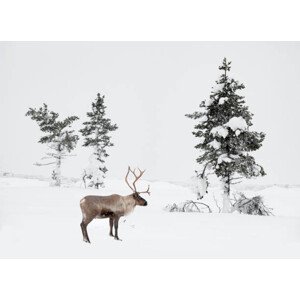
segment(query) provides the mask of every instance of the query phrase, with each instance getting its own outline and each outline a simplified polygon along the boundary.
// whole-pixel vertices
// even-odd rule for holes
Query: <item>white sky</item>
[[[119,125],[119,130],[113,134],[114,147],[109,150],[110,156],[107,162],[110,177],[123,178],[128,164],[148,169],[144,178],[161,180],[182,181],[188,180],[195,172],[197,152],[193,147],[197,142],[191,132],[195,123],[183,115],[197,110],[200,101],[208,97],[212,86],[220,73],[218,68],[224,56],[232,61],[232,70],[230,75],[246,85],[244,92],[246,102],[254,116],[253,129],[266,132],[267,136],[263,146],[255,155],[257,162],[263,165],[268,174],[262,182],[275,183],[300,183],[299,177],[300,161],[299,121],[300,97],[297,90],[300,85],[300,42],[290,42],[259,43],[251,42],[92,42],[31,42],[13,43],[0,42],[0,132],[1,136],[0,159],[0,169],[19,173],[50,175],[50,167],[37,167],[32,164],[40,159],[45,151],[45,146],[36,143],[41,135],[37,125],[24,115],[29,107],[37,107],[46,102],[50,109],[60,113],[64,117],[72,114],[80,116],[76,129],[85,119],[85,115],[97,93],[105,94],[108,116]],[[64,160],[63,175],[78,177],[86,165],[90,149],[81,148],[82,139],[75,152],[77,156]]]

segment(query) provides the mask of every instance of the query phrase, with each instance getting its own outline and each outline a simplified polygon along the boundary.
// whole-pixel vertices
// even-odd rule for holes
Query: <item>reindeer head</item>
[[[132,196],[136,202],[136,205],[145,206],[147,206],[147,201],[139,195],[146,192],[149,196],[150,195],[150,191],[149,190],[150,186],[148,184],[148,188],[146,191],[138,192],[135,183],[141,178],[145,171],[146,170],[142,171],[139,169],[138,168],[139,174],[136,174],[136,170],[132,171],[130,167],[128,167],[128,170],[125,179],[126,182],[129,187],[133,192]],[[131,173],[134,175],[135,179],[133,182],[133,187],[129,184],[128,179],[129,173]]]

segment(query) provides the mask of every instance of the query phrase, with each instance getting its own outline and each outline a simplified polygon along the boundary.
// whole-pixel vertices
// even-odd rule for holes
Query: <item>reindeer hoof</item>
[[[114,237],[115,240],[123,241],[117,237]]]
[[[84,242],[89,243],[91,242],[88,240],[83,240]]]

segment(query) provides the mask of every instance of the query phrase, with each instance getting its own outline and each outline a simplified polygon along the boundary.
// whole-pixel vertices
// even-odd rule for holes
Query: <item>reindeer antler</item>
[[[141,178],[145,171],[146,170],[142,171],[138,168],[138,169],[140,173],[139,175],[136,175],[136,169],[133,170],[135,171],[131,171],[135,177],[135,179],[133,183],[134,190],[137,192],[137,188],[136,188],[135,184],[138,180],[139,179]]]
[[[148,187],[146,191],[139,192],[139,194],[146,193],[150,196],[150,193],[149,188],[150,190],[150,185],[148,185]]]
[[[150,190],[149,192],[150,187],[149,184],[147,190],[142,192],[138,192],[135,184],[142,176],[146,170],[142,171],[138,168],[139,174],[136,174],[136,169],[135,169],[132,171],[130,167],[131,166],[128,166],[128,170],[126,175],[125,180],[127,184],[133,192],[140,193],[138,194],[144,193],[148,193],[149,196],[150,194]],[[134,175],[135,179],[133,182],[133,187],[129,184],[128,179],[129,172],[130,172]]]
[[[125,181],[129,187],[133,192],[135,192],[134,188],[131,187],[128,181],[128,178],[129,172],[133,172],[132,171],[130,168],[130,166],[128,166],[128,170],[126,176],[125,177]]]

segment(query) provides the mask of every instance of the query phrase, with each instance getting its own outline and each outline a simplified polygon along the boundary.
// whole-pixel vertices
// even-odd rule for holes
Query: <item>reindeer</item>
[[[87,230],[87,226],[93,219],[98,218],[102,219],[105,218],[109,218],[109,222],[110,228],[109,235],[113,237],[117,240],[120,240],[118,236],[118,225],[120,217],[127,215],[133,211],[136,205],[143,206],[147,206],[147,201],[140,196],[140,194],[146,193],[150,196],[150,187],[148,184],[148,188],[146,191],[138,192],[135,183],[141,178],[145,171],[141,171],[139,168],[139,174],[136,174],[136,170],[132,171],[129,166],[127,173],[125,177],[125,181],[133,193],[126,196],[122,196],[117,194],[113,194],[108,196],[99,196],[93,195],[85,196],[80,202],[80,206],[82,213],[83,218],[80,225],[82,230],[83,238],[84,241],[90,243],[90,242]],[[129,185],[128,179],[129,173],[133,174],[135,178],[131,187],[130,183]],[[113,236],[113,225],[115,229],[115,233]]]

